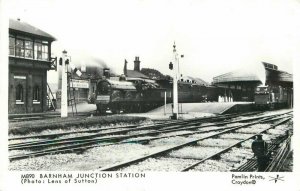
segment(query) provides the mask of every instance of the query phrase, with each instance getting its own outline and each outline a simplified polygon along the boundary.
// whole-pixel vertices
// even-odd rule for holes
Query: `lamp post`
[[[62,68],[61,66],[62,78],[61,95],[61,117],[67,117],[68,115],[68,109],[67,88],[67,71],[65,62],[67,57],[67,52],[68,51],[64,50],[62,56]]]

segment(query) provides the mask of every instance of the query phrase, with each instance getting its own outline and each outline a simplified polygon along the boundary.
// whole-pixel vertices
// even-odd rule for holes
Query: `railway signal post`
[[[173,50],[174,64],[170,63],[172,66],[173,71],[174,69],[173,84],[173,114],[172,119],[178,119],[178,60],[178,55],[176,51],[176,46],[174,41]]]
[[[67,86],[67,74],[66,63],[65,63],[67,56],[67,52],[68,51],[64,50],[62,56],[62,63],[61,72],[62,78],[61,95],[61,117],[67,117],[68,115],[68,107]]]

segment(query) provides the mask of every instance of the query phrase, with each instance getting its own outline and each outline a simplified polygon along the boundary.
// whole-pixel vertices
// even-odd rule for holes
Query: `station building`
[[[27,23],[10,19],[9,22],[9,79],[8,90],[9,94],[8,101],[8,114],[22,113],[43,112],[48,109],[47,100],[47,71],[55,68],[51,56],[51,43],[56,40],[53,36]]]
[[[250,101],[250,102],[254,100],[254,94],[257,86],[261,85],[276,86],[280,86],[288,90],[288,96],[291,100],[293,96],[293,75],[288,73],[284,71],[278,70],[277,66],[266,62],[262,62],[263,68],[264,69],[263,74],[263,83],[261,77],[257,73],[250,71],[243,70],[239,70],[227,73],[217,76],[213,78],[213,84],[219,87],[222,87],[224,91],[221,94],[221,96],[229,98],[233,101]]]
[[[146,79],[150,79],[149,76],[145,75],[146,74],[141,73],[140,64],[141,60],[140,62],[139,57],[135,57],[134,64],[134,70],[129,70],[127,67],[127,63],[126,59],[125,62],[123,72],[127,80],[131,80]]]

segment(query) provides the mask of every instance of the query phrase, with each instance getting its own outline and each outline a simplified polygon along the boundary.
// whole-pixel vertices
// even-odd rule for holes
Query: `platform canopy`
[[[250,71],[251,72],[244,70],[240,69],[242,70],[237,70],[227,73],[217,76],[213,78],[213,82],[214,84],[217,83],[231,82],[244,81],[261,81],[257,74],[254,73]]]
[[[275,65],[263,62],[262,63],[264,67],[258,68],[255,70],[247,68],[243,69],[240,69],[220,75],[213,78],[213,83],[216,84],[234,82],[259,82],[266,83],[264,82],[279,83],[293,83],[293,75],[288,73],[284,71],[278,70],[278,67]]]

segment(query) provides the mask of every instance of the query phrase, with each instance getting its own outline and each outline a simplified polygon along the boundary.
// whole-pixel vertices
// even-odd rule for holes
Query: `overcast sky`
[[[300,3],[296,0],[189,0],[182,1],[164,0],[111,0],[107,1],[95,0],[9,0],[7,3],[9,16],[15,19],[19,17],[23,21],[27,22],[55,36],[58,40],[53,44],[54,56],[59,56],[65,48],[71,56],[73,62],[84,63],[89,55],[101,59],[110,67],[118,73],[122,73],[125,58],[129,63],[129,69],[133,68],[133,61],[135,56],[139,56],[141,61],[141,67],[155,68],[165,74],[170,74],[168,64],[172,59],[172,44],[176,42],[178,53],[186,55],[180,62],[181,73],[211,81],[213,77],[238,68],[255,69],[263,61],[278,65],[279,69],[293,73],[293,60],[295,53],[300,51],[299,31],[300,9]],[[51,73],[49,81],[56,81]]]

